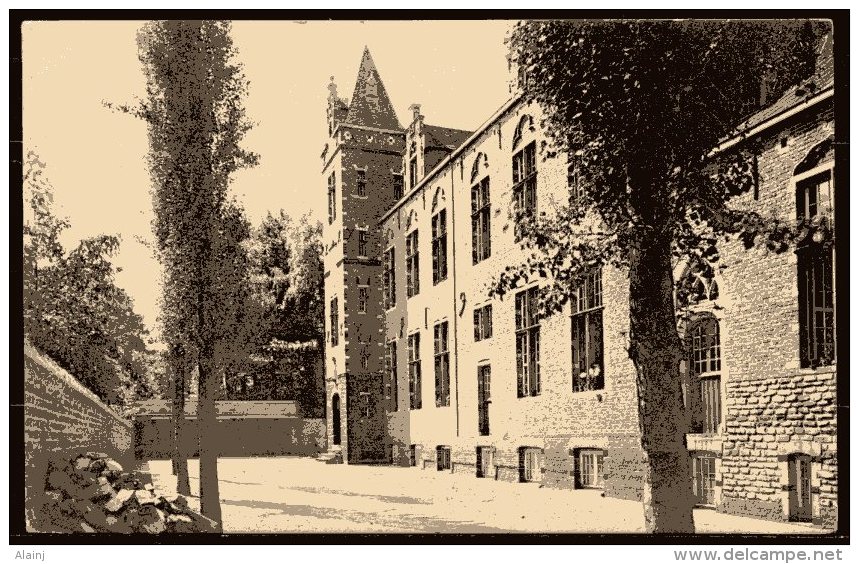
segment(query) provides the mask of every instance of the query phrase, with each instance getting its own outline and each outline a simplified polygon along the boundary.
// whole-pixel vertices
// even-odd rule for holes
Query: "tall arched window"
[[[535,217],[537,210],[536,192],[537,178],[536,155],[536,141],[527,142],[525,130],[533,131],[533,120],[531,116],[525,115],[520,120],[515,131],[513,141],[512,174],[514,211],[517,222],[515,236],[517,240],[521,237],[520,221],[528,217]]]
[[[800,358],[800,366],[805,367],[816,367],[835,363],[834,252],[834,244],[828,235],[833,214],[832,140],[828,139],[812,149],[794,171],[796,194],[797,219],[805,221],[808,228],[806,236],[797,246]]]
[[[690,350],[691,354],[690,363],[693,390],[691,403],[693,418],[693,432],[712,434],[718,433],[721,420],[721,349],[719,321],[711,314],[702,314],[695,317],[689,326]]]
[[[689,354],[688,363],[688,374],[686,399],[692,418],[692,433],[716,434],[720,432],[722,404],[721,397],[722,364],[720,327],[719,320],[713,313],[720,310],[716,303],[720,291],[712,265],[705,261],[697,261],[687,267],[679,280],[676,293],[678,307],[682,308],[686,313],[685,335]]]
[[[490,214],[490,181],[488,175],[484,176],[484,169],[488,168],[487,158],[484,153],[479,153],[474,162],[471,175],[471,192],[472,256],[474,265],[490,257],[491,253]]]

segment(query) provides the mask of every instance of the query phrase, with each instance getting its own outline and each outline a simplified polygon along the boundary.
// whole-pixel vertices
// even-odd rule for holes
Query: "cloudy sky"
[[[402,124],[407,121],[409,104],[420,103],[428,123],[473,130],[486,120],[508,97],[508,75],[504,39],[512,23],[504,21],[299,22],[235,22],[233,36],[251,86],[246,104],[248,116],[256,124],[245,140],[246,147],[262,155],[259,167],[236,174],[232,189],[255,224],[270,210],[286,209],[294,218],[308,212],[321,221],[326,206],[319,156],[326,140],[325,107],[329,77],[333,75],[341,96],[351,97],[364,45],[368,46]],[[124,243],[114,263],[122,269],[116,280],[134,297],[136,309],[154,329],[160,269],[141,240],[150,242],[152,214],[149,179],[144,159],[148,147],[144,123],[105,108],[103,102],[126,103],[143,96],[145,81],[137,56],[136,34],[141,22],[106,21],[102,22],[29,22],[23,27],[23,118],[25,153],[35,150],[47,167],[47,175],[54,187],[57,212],[69,218],[72,226],[63,241],[69,249],[81,238],[103,233],[120,234]]]

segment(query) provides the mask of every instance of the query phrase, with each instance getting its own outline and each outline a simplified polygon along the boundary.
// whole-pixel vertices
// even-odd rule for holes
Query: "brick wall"
[[[94,451],[107,453],[125,467],[133,465],[132,424],[109,408],[65,370],[31,346],[25,344],[24,357],[25,492],[28,521],[32,520],[33,512],[44,503],[44,481],[49,461],[66,459],[81,452]]]
[[[812,456],[812,499],[813,521],[834,528],[837,519],[836,366],[807,369],[799,368],[799,342],[797,268],[796,254],[791,250],[781,254],[747,251],[735,242],[720,246],[723,266],[720,282],[723,310],[723,377],[727,380],[725,388],[725,424],[721,468],[722,493],[720,509],[732,513],[781,520],[788,519],[787,495],[788,458],[798,453]],[[753,208],[791,222],[796,216],[794,170],[811,149],[833,133],[832,104],[823,104],[819,109],[801,113],[760,138],[759,191],[745,194],[732,203],[739,207]]]

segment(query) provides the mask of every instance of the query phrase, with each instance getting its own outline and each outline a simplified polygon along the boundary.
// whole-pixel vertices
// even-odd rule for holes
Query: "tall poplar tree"
[[[200,496],[202,513],[221,525],[217,465],[218,446],[215,401],[221,382],[220,353],[232,327],[232,301],[243,278],[236,275],[235,260],[224,260],[224,253],[236,253],[235,241],[245,235],[230,232],[236,228],[236,208],[227,200],[231,175],[240,168],[257,164],[258,156],[239,147],[250,126],[242,103],[249,87],[230,35],[230,23],[219,21],[159,21],[146,23],[138,34],[139,55],[147,76],[147,98],[136,106],[121,108],[144,119],[148,125],[150,147],[148,161],[153,185],[154,225],[158,254],[165,268],[164,301],[173,346],[182,344],[185,357],[194,359],[198,372],[198,420],[200,428]]]
[[[749,189],[753,180],[752,158],[740,150],[713,156],[713,149],[733,133],[759,101],[762,81],[774,99],[812,74],[821,26],[799,21],[716,21],[596,20],[592,21],[528,21],[517,24],[510,38],[511,59],[517,64],[524,101],[537,103],[546,116],[544,126],[553,147],[570,155],[575,180],[569,204],[554,217],[521,217],[524,246],[532,251],[525,264],[507,269],[495,280],[494,293],[502,295],[534,277],[547,279],[541,301],[544,314],[561,310],[590,270],[608,263],[627,271],[629,279],[629,355],[636,369],[641,444],[647,460],[643,493],[646,531],[656,533],[693,532],[690,460],[685,446],[686,420],[681,388],[680,362],[683,349],[677,329],[672,266],[680,259],[706,263],[718,260],[717,238],[736,235],[748,246],[765,243],[773,251],[783,251],[798,231],[797,226],[729,206],[731,198]]]

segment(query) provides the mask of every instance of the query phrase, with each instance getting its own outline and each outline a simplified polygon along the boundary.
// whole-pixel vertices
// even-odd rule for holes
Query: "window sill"
[[[721,458],[724,435],[718,434],[690,433],[685,435],[686,444],[687,450],[692,451],[712,452]]]
[[[826,374],[837,373],[837,364],[832,364],[830,365],[822,366],[815,368],[799,368],[793,370],[792,374],[798,376],[803,375]]]

